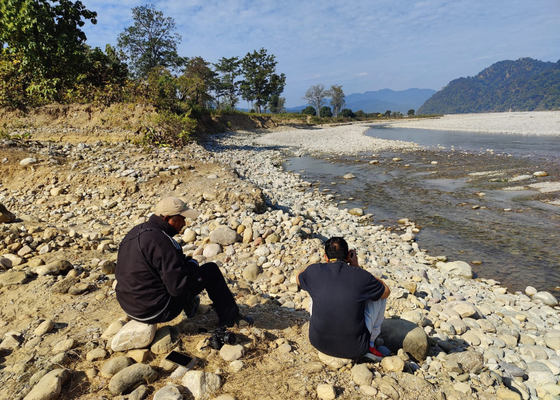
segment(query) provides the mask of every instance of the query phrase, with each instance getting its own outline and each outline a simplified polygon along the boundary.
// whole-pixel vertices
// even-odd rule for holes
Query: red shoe
[[[378,350],[373,347],[370,346],[369,348],[369,352],[362,356],[371,360],[376,361],[378,362],[382,360],[383,356]]]

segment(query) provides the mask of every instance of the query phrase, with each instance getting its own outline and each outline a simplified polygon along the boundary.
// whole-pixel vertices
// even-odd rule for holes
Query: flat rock
[[[78,277],[74,276],[69,276],[67,277],[61,281],[56,282],[51,288],[51,292],[54,293],[63,294],[68,293],[71,287],[72,287],[77,284],[80,280]]]
[[[0,286],[6,287],[14,285],[20,285],[26,283],[28,279],[27,274],[23,271],[11,271],[0,274]]]

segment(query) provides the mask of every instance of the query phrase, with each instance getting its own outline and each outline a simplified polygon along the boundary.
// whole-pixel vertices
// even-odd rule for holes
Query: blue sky
[[[183,0],[151,1],[123,0],[81,0],[87,8],[98,13],[98,25],[85,24],[88,45],[104,48],[107,43],[116,45],[118,34],[133,23],[131,8],[151,3],[166,16],[174,18],[182,38],[178,54],[189,57],[200,56],[212,63],[223,57],[242,56],[263,47],[276,56],[278,73],[283,72],[287,78],[284,95],[288,107],[304,104],[302,97],[309,87],[317,84],[342,85],[346,94],[384,89],[403,90],[410,88],[427,88],[439,90],[453,79],[474,75],[495,62],[529,57],[544,61],[559,61],[560,54],[560,0],[426,0],[422,1],[388,0],[355,0],[351,2],[328,0],[274,0],[247,1]]]

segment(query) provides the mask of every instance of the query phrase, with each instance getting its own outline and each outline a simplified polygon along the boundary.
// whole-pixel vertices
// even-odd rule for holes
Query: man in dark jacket
[[[232,326],[245,318],[240,316],[238,307],[218,266],[214,263],[207,263],[200,266],[197,261],[184,255],[181,247],[173,238],[185,225],[185,218],[195,218],[201,213],[189,209],[181,199],[173,197],[163,198],[157,205],[155,212],[147,222],[136,226],[125,236],[119,247],[116,271],[117,284],[116,289],[117,300],[127,315],[134,320],[150,324],[170,321],[179,315],[184,309],[188,316],[194,315],[198,306],[198,294],[205,289],[213,302],[213,306],[219,318],[219,326]]]

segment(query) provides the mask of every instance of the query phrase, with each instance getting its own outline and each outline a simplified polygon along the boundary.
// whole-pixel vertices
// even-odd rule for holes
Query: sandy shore
[[[297,148],[299,152],[324,153],[343,155],[356,154],[360,152],[373,152],[389,150],[417,150],[423,147],[411,142],[381,139],[365,136],[364,134],[370,127],[370,125],[344,125],[335,127],[302,129],[297,130],[277,131],[262,135],[255,139],[252,143],[256,145],[275,147],[288,147]]]
[[[534,135],[560,135],[560,111],[543,111],[541,112],[521,112],[499,113],[466,114],[446,115],[441,118],[414,120],[404,120],[401,122],[390,123],[391,127],[459,131]]]
[[[254,139],[251,144],[263,146],[296,148],[301,153],[326,153],[338,155],[348,155],[363,152],[377,152],[391,150],[420,150],[422,146],[409,142],[368,137],[364,134],[373,124],[357,124],[323,128],[317,127],[307,129],[289,130],[271,132]],[[560,135],[560,111],[540,112],[493,113],[481,114],[447,115],[441,118],[405,120],[389,123],[393,127],[492,133],[520,134],[529,135]]]

